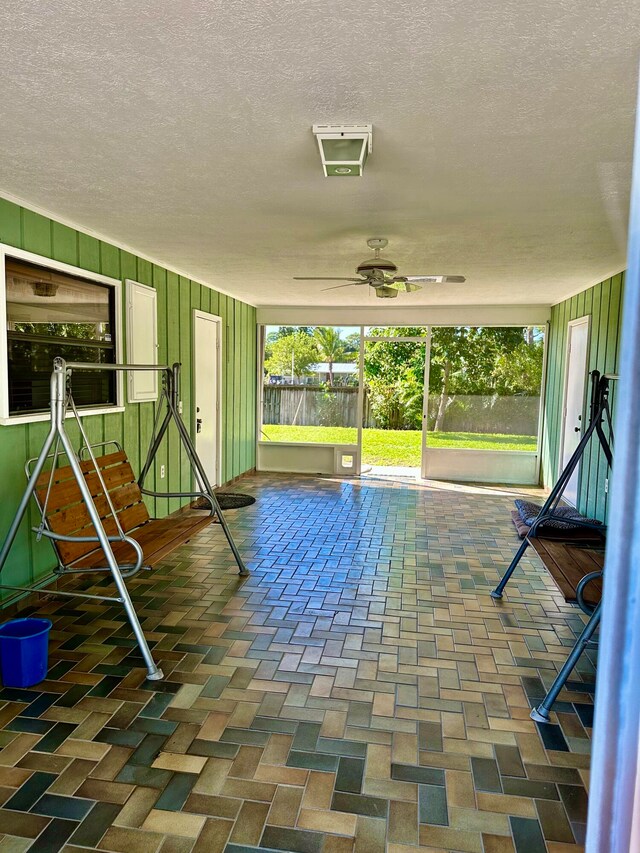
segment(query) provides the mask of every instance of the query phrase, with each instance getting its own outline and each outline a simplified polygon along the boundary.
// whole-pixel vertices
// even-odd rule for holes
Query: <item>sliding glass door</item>
[[[419,476],[422,468],[423,430],[425,408],[426,328],[386,327],[366,328],[363,340],[362,376],[362,408],[361,455],[363,473],[384,475]]]

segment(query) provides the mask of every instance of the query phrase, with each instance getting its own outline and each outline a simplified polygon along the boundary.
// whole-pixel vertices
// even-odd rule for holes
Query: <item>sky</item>
[[[354,333],[359,334],[360,330],[360,326],[355,326],[351,327],[334,327],[341,333],[341,337],[345,338],[349,335]],[[278,325],[274,325],[272,326],[266,326],[266,333],[269,334],[273,332],[276,332],[282,327]]]

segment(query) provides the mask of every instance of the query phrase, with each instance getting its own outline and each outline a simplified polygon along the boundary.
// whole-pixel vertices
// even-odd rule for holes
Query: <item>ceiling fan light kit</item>
[[[370,257],[361,262],[356,269],[357,277],[340,277],[294,276],[294,280],[319,281],[339,281],[347,283],[323,289],[328,290],[353,286],[368,285],[373,288],[378,298],[396,298],[399,292],[410,293],[421,289],[421,283],[438,284],[465,283],[465,277],[458,275],[397,275],[397,266],[391,261],[380,256],[380,252],[387,246],[388,242],[387,238],[369,238],[366,243],[374,252],[374,258]]]
[[[376,296],[379,298],[396,298],[398,295],[398,290],[390,286],[384,285],[376,287]]]
[[[367,157],[372,151],[372,124],[344,125],[314,124],[311,129],[318,143],[324,175],[328,177],[361,177]]]

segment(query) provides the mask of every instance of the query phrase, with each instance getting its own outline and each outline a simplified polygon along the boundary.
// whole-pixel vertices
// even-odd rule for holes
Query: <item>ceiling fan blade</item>
[[[360,283],[363,281],[361,278],[345,277],[310,277],[294,276],[293,279],[295,280],[318,281],[344,281]]]
[[[394,280],[386,285],[387,286],[397,290],[400,292],[413,292],[422,289],[421,286],[411,281],[401,280],[394,279]]]
[[[464,283],[466,280],[464,276],[448,275],[411,275],[407,276],[398,276],[394,278],[394,281],[402,281],[428,283]]]
[[[350,282],[350,283],[333,286],[326,288],[324,288],[320,291],[322,292],[330,290],[343,288],[345,287],[358,286],[356,285],[364,282]]]

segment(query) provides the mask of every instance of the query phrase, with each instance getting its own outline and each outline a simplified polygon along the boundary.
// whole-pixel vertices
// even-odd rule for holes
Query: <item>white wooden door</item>
[[[212,486],[219,485],[220,408],[219,404],[220,394],[220,337],[221,323],[220,318],[194,309],[194,350],[193,354],[194,372],[194,404],[195,442],[196,450]]]
[[[587,367],[589,328],[589,317],[583,317],[568,324],[562,438],[560,460],[560,470],[564,468],[579,444],[585,425],[585,393],[587,378]],[[564,492],[564,499],[576,507],[578,498],[580,463],[575,470]]]

